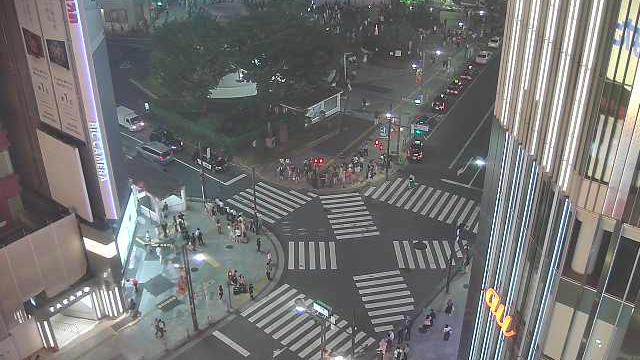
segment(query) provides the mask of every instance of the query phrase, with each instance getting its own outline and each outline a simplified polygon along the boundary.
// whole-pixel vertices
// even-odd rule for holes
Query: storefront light
[[[84,287],[83,290],[86,294],[87,293],[91,290],[91,288],[87,286],[88,287]]]
[[[65,299],[62,301],[63,305],[67,305],[69,302],[69,300],[67,299]]]
[[[62,308],[62,305],[59,303],[56,304],[56,309],[58,309]]]
[[[82,296],[83,292],[80,290],[76,292],[76,296]]]
[[[52,314],[55,310],[56,309],[52,306],[51,307],[50,305],[49,310]]]

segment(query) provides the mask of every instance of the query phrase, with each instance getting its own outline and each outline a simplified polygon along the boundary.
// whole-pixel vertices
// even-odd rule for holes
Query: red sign
[[[69,23],[73,24],[77,24],[78,22],[78,13],[76,0],[66,0],[67,16],[68,14]]]

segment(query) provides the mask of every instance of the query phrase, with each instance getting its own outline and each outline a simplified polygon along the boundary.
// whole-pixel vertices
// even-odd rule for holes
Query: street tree
[[[224,28],[213,19],[208,16],[200,14],[183,21],[175,21],[169,22],[156,31],[153,35],[152,68],[152,75],[155,79],[164,89],[166,93],[171,99],[188,106],[203,107],[206,103],[208,94],[219,82],[222,77],[232,70],[230,51],[223,40]]]

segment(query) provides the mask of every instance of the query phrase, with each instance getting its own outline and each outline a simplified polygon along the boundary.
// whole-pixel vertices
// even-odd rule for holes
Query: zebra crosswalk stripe
[[[417,258],[418,262],[418,266],[422,269],[426,268],[425,267],[424,256],[423,258],[422,250],[416,249],[415,251]]]
[[[365,191],[364,196],[369,196],[376,188],[377,187],[373,186],[371,187],[370,187]]]
[[[331,270],[332,269],[337,269],[336,256],[335,243],[333,242],[329,242],[330,263]]]
[[[420,213],[422,215],[426,215],[426,214],[429,209],[439,196],[442,191],[438,189],[430,199]]]
[[[373,221],[362,221],[364,222],[359,222],[343,224],[335,224],[331,227],[335,230],[336,229],[345,228],[349,227],[356,226],[373,225]]]
[[[428,197],[432,192],[434,189],[430,187],[429,187],[425,193],[422,196],[420,200],[412,210],[413,212],[417,212],[421,207]]]
[[[457,203],[457,204],[451,213],[448,217],[446,221],[447,224],[452,224],[453,221],[460,210],[466,201],[467,200],[463,197],[460,197],[458,202]]]
[[[388,196],[392,193],[397,186],[402,180],[402,178],[397,178],[384,194],[384,195],[381,196],[379,200],[381,201],[385,201]]]
[[[321,197],[321,201],[323,205],[326,204],[339,204],[352,201],[363,201],[361,200],[362,198],[358,195],[350,195],[347,197],[336,198],[322,199]]]
[[[437,213],[444,203],[449,196],[450,195],[448,192],[444,192],[440,199],[433,209],[429,215],[430,218],[434,218]]]
[[[473,230],[473,232],[477,234],[478,232],[478,230],[479,222],[477,222]]]
[[[410,269],[415,269],[415,264],[413,258],[413,256],[411,256],[411,252],[408,241],[404,241],[403,243],[405,251],[405,252],[408,256],[407,257],[408,264]]]
[[[470,200],[467,204],[460,216],[459,215],[458,220],[456,223],[458,224],[462,223],[465,219],[468,213],[474,205],[476,203],[472,200]]]
[[[371,214],[366,216],[358,216],[353,218],[341,219],[330,219],[329,221],[331,224],[333,228],[334,225],[332,224],[336,224],[343,223],[352,221],[371,220],[372,220]]]
[[[272,301],[266,306],[259,311],[254,314],[249,318],[247,319],[251,322],[253,322],[264,315],[272,309],[279,305],[280,303],[285,301],[287,300],[295,294],[298,292],[294,289],[290,289],[288,292],[283,295]]]
[[[373,199],[377,199],[388,185],[390,183],[389,181],[385,181],[382,185],[379,186],[377,190],[372,196]]]
[[[249,213],[253,213],[252,209],[248,208],[240,203],[235,201],[232,199],[227,199],[226,202],[232,205],[237,208],[241,209]],[[259,218],[272,224],[274,224],[276,220],[280,218],[281,217],[277,217],[275,220],[270,218],[259,212],[258,214]]]
[[[290,206],[293,208],[298,208],[300,205],[274,193],[269,191],[269,189],[256,186],[256,193],[262,194],[264,196],[276,200],[281,204],[285,204]]]
[[[281,204],[280,207],[282,208],[278,208],[263,200],[268,198],[261,194],[256,191],[256,202],[259,206],[256,207],[262,212],[264,206],[274,212],[275,212],[282,216],[286,216],[290,212],[295,210],[285,206]],[[238,194],[237,196],[244,198],[243,201],[247,201],[247,204],[251,206],[253,205],[252,203],[253,199],[252,194],[245,191]]]
[[[258,214],[259,213],[263,214],[266,216],[276,219],[280,219],[282,216],[273,212],[263,208],[264,207],[257,207]],[[249,200],[242,197],[238,194],[233,196],[233,199],[243,203],[244,204],[249,208],[253,208],[253,203]]]
[[[459,195],[453,194],[452,195],[452,196],[440,214],[441,215],[437,218],[439,222],[440,221],[443,221],[445,217],[448,213],[457,200],[458,196]]]
[[[472,226],[480,210],[480,209],[477,205],[467,221],[466,222],[467,226],[470,227]]]
[[[311,269],[315,269],[316,267],[315,259],[316,261],[315,254],[315,242],[311,241],[309,243],[308,241],[309,253],[309,268]]]
[[[329,199],[341,198],[348,197],[360,196],[360,194],[358,193],[339,193],[341,194],[322,195],[321,194],[320,199],[324,200]]]
[[[438,245],[438,242],[432,242],[431,245],[435,251],[436,255],[440,268],[445,268],[446,266],[446,264],[440,248]]]
[[[332,212],[335,213],[344,212],[348,212],[361,211],[366,210],[366,206],[355,206],[357,207],[344,208],[332,209]]]
[[[397,270],[393,270],[391,271],[381,272],[362,275],[357,276],[353,276],[353,279],[357,281],[359,280],[372,279],[377,278],[394,275],[400,275],[400,272]]]
[[[327,270],[327,264],[331,270],[338,270],[335,243],[334,241],[325,242],[307,241],[309,242],[301,241],[288,241],[288,270]]]
[[[289,249],[288,254],[288,269],[293,269],[295,266],[295,242],[291,241],[289,241],[288,246]]]
[[[245,317],[251,313],[259,307],[270,300],[275,297],[281,292],[289,288],[290,287],[288,284],[284,284],[278,288],[270,293],[266,297],[259,301],[255,303],[250,307],[242,312],[241,314],[244,318]]]
[[[288,307],[294,307],[295,305],[295,301],[298,299],[304,299],[304,295],[300,294],[298,294],[286,303],[289,306],[282,306],[277,310],[272,312],[266,317],[257,323],[255,324],[260,328],[261,328],[268,323],[269,323],[279,316],[281,315],[288,310]]]
[[[293,190],[289,190],[289,193],[303,200],[308,201],[312,200],[313,199],[303,194],[297,192]]]
[[[404,260],[400,248],[399,242],[395,241],[394,240],[393,244],[399,268],[405,268]]]
[[[320,264],[320,269],[325,270],[326,268],[326,262],[325,251],[325,247],[323,246],[319,246]]]
[[[409,184],[409,180],[407,180],[402,182],[400,187],[396,190],[391,198],[387,201],[388,203],[393,205],[397,198],[402,194],[405,189]]]
[[[427,258],[429,265],[431,269],[436,269],[437,267],[435,263],[435,260],[431,251],[430,250],[429,244],[427,241],[423,241],[423,242],[426,246],[426,250]]]
[[[301,205],[305,205],[306,201],[299,198],[290,194],[288,194],[282,191],[263,182],[261,182],[257,184],[257,186],[268,189],[282,196],[300,204]]]
[[[415,189],[410,189],[404,193],[400,199],[394,204],[397,207],[401,207],[402,205],[406,200],[416,189],[414,188]]]
[[[404,206],[403,208],[405,209],[409,209],[414,202],[419,198],[419,196],[426,187],[425,185],[420,185],[417,189],[413,194],[409,200]]]

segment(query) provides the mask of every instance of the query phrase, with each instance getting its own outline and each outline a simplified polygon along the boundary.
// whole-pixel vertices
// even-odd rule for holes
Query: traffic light
[[[382,152],[384,149],[384,144],[380,139],[376,139],[374,142],[374,146],[378,151]]]
[[[322,157],[316,157],[312,159],[312,163],[314,167],[319,168],[323,167],[325,163],[325,159]]]

